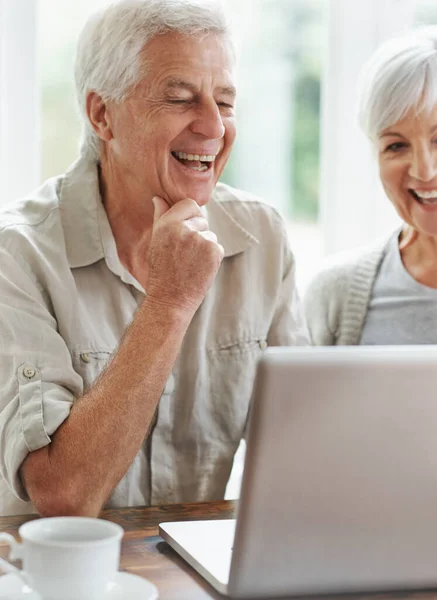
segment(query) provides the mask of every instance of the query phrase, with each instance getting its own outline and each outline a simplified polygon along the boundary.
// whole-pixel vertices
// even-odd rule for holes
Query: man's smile
[[[187,153],[178,151],[171,153],[174,158],[184,166],[188,168],[193,171],[204,172],[211,170],[216,159],[217,155],[211,154],[210,155],[204,154]]]

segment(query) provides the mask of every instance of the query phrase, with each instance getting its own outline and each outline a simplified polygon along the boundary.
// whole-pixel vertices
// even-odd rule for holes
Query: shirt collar
[[[119,261],[114,238],[102,203],[100,194],[97,163],[80,157],[70,168],[64,176],[60,192],[60,208],[68,259],[71,268],[85,267],[105,258],[109,268],[124,281],[142,289],[140,285],[127,271]],[[224,247],[226,258],[240,253],[253,243],[259,243],[257,239],[238,222],[226,207],[226,202],[223,202],[224,196],[229,196],[228,188],[218,185],[206,207],[206,211],[210,228],[216,235],[220,244]]]
[[[231,189],[219,183],[216,187],[210,200],[206,206],[208,221],[210,230],[216,234],[218,241],[223,247],[225,252],[224,257],[230,257],[240,253],[247,249],[251,244],[259,244],[258,239],[241,225],[226,207],[229,201],[240,203],[241,201],[237,196],[233,196]]]
[[[67,255],[71,269],[87,266],[104,258],[104,250],[99,228],[98,211],[98,204],[101,203],[97,168],[97,164],[81,158],[74,163],[65,174],[61,185],[59,202],[61,218],[64,232]]]
[[[109,269],[125,283],[133,286],[144,295],[145,291],[141,284],[134,278],[121,262],[119,258],[114,237],[112,231],[105,209],[101,201],[98,201],[98,219],[101,238],[106,262]]]

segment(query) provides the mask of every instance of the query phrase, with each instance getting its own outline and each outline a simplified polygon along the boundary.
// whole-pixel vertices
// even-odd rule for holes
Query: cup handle
[[[0,533],[0,542],[6,542],[10,547],[9,559],[14,560],[22,560],[23,556],[22,551],[22,545],[17,542],[14,537],[9,534],[5,533]],[[6,573],[13,573],[17,576],[27,585],[29,584],[24,573],[14,566],[10,564],[7,560],[0,558],[0,565]]]

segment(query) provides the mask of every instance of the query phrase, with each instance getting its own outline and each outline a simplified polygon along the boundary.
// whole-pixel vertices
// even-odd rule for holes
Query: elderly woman
[[[360,124],[374,146],[378,161],[380,177],[386,193],[404,223],[401,229],[394,232],[389,239],[332,264],[315,278],[306,293],[305,308],[313,343],[319,345],[437,344],[437,26],[418,30],[404,37],[388,41],[374,55],[363,70],[359,110]]]
[[[97,515],[103,506],[127,506],[223,498],[236,449],[245,431],[257,360],[265,346],[307,343],[308,337],[294,283],[294,263],[282,221],[271,207],[243,192],[218,183],[235,139],[235,57],[227,23],[220,2],[197,0],[126,0],[112,3],[87,24],[80,39],[76,65],[77,93],[84,121],[84,135],[80,159],[63,175],[44,184],[41,188],[0,216],[0,472],[0,505],[3,513],[24,513]]]

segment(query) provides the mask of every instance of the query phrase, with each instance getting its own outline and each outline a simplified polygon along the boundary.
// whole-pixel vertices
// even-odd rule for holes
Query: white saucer
[[[103,595],[102,600],[158,600],[158,589],[149,581],[133,574],[122,572],[118,572],[114,580],[108,585],[108,589]],[[0,600],[43,600],[41,596],[25,585],[17,575],[12,573],[0,577]]]

